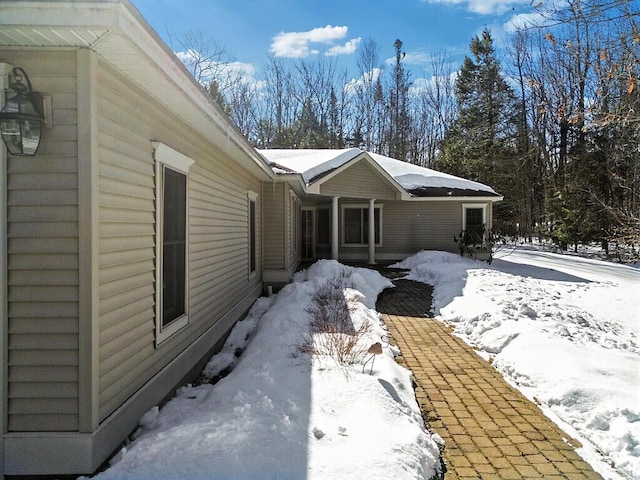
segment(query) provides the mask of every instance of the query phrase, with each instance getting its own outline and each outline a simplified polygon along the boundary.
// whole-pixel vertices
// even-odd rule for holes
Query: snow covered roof
[[[413,197],[441,197],[482,196],[501,197],[491,187],[483,184],[415,165],[371,152],[366,152],[356,148],[342,149],[276,149],[258,150],[273,168],[276,174],[289,173],[299,173],[307,185],[313,184],[337,169],[358,157],[367,158],[383,170],[403,189]]]

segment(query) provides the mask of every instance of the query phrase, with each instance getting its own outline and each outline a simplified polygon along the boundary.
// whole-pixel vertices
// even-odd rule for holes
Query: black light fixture
[[[24,70],[18,66],[12,69],[11,80],[9,85],[16,95],[8,99],[0,111],[0,133],[5,144],[11,155],[34,156],[39,146],[44,121],[43,102],[41,95],[33,91],[29,78]]]

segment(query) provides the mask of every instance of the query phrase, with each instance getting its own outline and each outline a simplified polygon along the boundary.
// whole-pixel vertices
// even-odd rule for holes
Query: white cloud
[[[234,83],[238,79],[258,89],[262,87],[263,82],[256,79],[256,69],[253,64],[235,61],[227,62],[220,62],[208,59],[195,49],[190,49],[185,51],[175,52],[176,55],[198,80],[204,85],[215,79],[223,86]]]
[[[369,72],[363,74],[358,78],[351,79],[345,86],[344,89],[346,93],[351,95],[356,93],[358,88],[365,85],[370,85],[376,82],[382,74],[382,70],[379,68],[375,68]]]
[[[468,11],[473,13],[485,15],[492,14],[501,14],[510,10],[515,6],[519,6],[523,4],[522,0],[422,0],[431,3],[436,3],[448,5],[460,5],[465,6]]]
[[[450,91],[452,96],[455,88],[455,83],[459,74],[459,71],[455,71],[446,76],[441,76],[421,77],[415,79],[412,83],[410,90],[410,95],[418,95],[423,93],[428,90],[435,90],[437,89],[443,92]]]
[[[509,33],[512,33],[518,29],[523,29],[535,27],[541,27],[550,22],[545,11],[535,11],[537,12],[517,14],[511,17],[504,25],[504,30]]]
[[[355,52],[361,41],[361,37],[357,37],[348,41],[343,45],[334,46],[325,52],[325,56],[335,56],[345,54],[351,54]]]
[[[405,56],[403,57],[402,62],[406,65],[425,65],[432,61],[433,58],[432,55],[426,52],[416,51],[411,52],[406,52]],[[393,65],[396,63],[396,59],[395,55],[392,57],[390,57],[384,61],[388,65]]]
[[[273,38],[270,50],[276,57],[303,58],[318,53],[318,49],[310,50],[309,44],[316,43],[330,44],[347,36],[348,27],[344,26],[328,26],[315,28],[309,31],[303,32],[281,32]]]

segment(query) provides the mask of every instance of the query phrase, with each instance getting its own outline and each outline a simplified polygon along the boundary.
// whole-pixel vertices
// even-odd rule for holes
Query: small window
[[[353,246],[368,245],[369,239],[369,208],[357,206],[343,206],[343,244]],[[375,237],[375,245],[381,246],[382,231],[381,210],[381,206],[374,207]]]
[[[153,142],[156,165],[156,305],[156,344],[158,344],[188,324],[188,171],[194,161],[160,142]]]

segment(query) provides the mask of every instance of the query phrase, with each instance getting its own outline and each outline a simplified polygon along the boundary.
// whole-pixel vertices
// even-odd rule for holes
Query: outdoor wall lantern
[[[8,99],[0,111],[0,133],[5,144],[11,155],[34,156],[39,146],[44,122],[43,101],[42,97],[38,92],[33,92],[29,78],[24,70],[16,66],[12,71],[9,87],[16,95]]]

